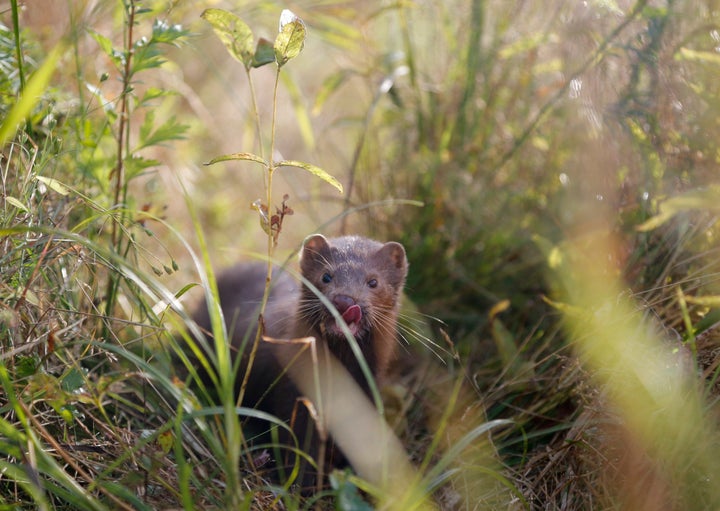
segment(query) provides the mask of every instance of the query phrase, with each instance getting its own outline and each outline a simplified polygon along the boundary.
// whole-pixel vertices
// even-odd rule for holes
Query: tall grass
[[[423,4],[432,14],[406,5],[377,24],[395,35],[388,50],[401,53],[388,77],[397,77],[367,127],[356,176],[356,199],[362,201],[386,194],[423,200],[425,209],[369,213],[383,236],[403,240],[413,264],[407,287],[421,309],[442,319],[481,400],[487,403],[490,417],[512,417],[519,428],[496,437],[502,453],[516,468],[519,482],[538,506],[562,508],[563,499],[582,507],[593,501],[621,503],[634,475],[610,459],[621,487],[594,485],[590,474],[583,478],[540,467],[549,459],[533,450],[549,443],[563,453],[574,451],[577,471],[595,470],[596,465],[583,466],[582,449],[567,449],[562,442],[587,442],[588,449],[607,444],[581,426],[591,409],[610,407],[619,423],[632,422],[640,451],[673,481],[688,473],[712,473],[712,467],[699,459],[693,468],[652,442],[644,428],[656,428],[684,445],[712,446],[715,426],[707,416],[698,387],[688,391],[686,372],[663,376],[665,361],[649,357],[650,351],[664,352],[661,336],[620,330],[616,323],[586,325],[602,302],[637,295],[635,307],[660,317],[671,338],[692,339],[696,321],[706,328],[713,322],[701,319],[713,309],[685,311],[677,290],[714,288],[713,265],[705,258],[714,253],[715,219],[699,213],[712,207],[697,194],[667,206],[663,220],[681,212],[681,217],[657,230],[636,230],[670,194],[713,183],[707,172],[713,153],[705,134],[717,128],[706,116],[715,85],[709,72],[715,22],[704,3],[638,2],[619,5],[505,4],[479,1]],[[618,361],[600,357],[619,343],[642,378],[671,380],[664,403],[654,405],[679,416],[686,404],[673,393],[689,393],[698,430],[678,432],[669,424],[637,423],[632,403],[598,400],[590,389],[614,389]],[[674,492],[673,506],[703,508],[715,499],[683,479]],[[578,262],[565,255],[564,243],[584,246]],[[641,389],[620,379],[625,393],[643,394]],[[608,268],[606,273],[590,272],[589,260]],[[620,307],[609,316],[626,317],[630,313]],[[558,320],[568,314],[569,330]]]
[[[0,38],[0,139],[2,150],[0,381],[0,499],[5,507],[53,509],[150,509],[164,506],[302,509],[329,497],[341,509],[363,509],[370,495],[376,506],[413,507],[704,509],[718,507],[717,473],[717,238],[715,194],[717,122],[717,22],[711,1],[541,3],[472,1],[347,5],[300,3],[293,9],[308,25],[307,49],[282,75],[255,74],[256,108],[243,106],[247,80],[237,80],[199,18],[202,9],[180,3],[100,2],[92,12],[73,5],[73,27],[55,50],[43,53],[15,0]],[[411,264],[406,294],[418,312],[405,311],[404,348],[383,409],[412,461],[396,495],[364,476],[334,473],[332,491],[307,498],[290,487],[266,485],[251,469],[260,451],[247,448],[241,421],[260,412],[234,406],[232,359],[218,327],[214,345],[205,344],[180,302],[196,288],[212,297],[213,261],[234,259],[255,240],[273,245],[273,231],[257,225],[287,189],[296,213],[279,239],[278,260],[320,223],[329,231],[354,231],[403,242]],[[340,198],[284,168],[271,184],[216,165],[193,174],[180,167],[257,147],[266,171],[276,172],[275,163],[313,161],[343,182],[347,194]],[[222,407],[208,405],[213,388],[189,387],[159,360],[168,348],[191,369],[193,359],[226,390]],[[231,5],[260,35],[273,34],[281,8],[273,2]],[[177,205],[157,192],[166,165],[174,165],[187,194]],[[268,147],[258,120],[269,114],[264,105],[276,107],[278,138]],[[255,211],[236,206],[261,198]],[[425,338],[435,355],[414,341]]]
[[[150,381],[149,346],[163,335],[164,329],[154,307],[160,301],[170,302],[174,295],[145,271],[173,273],[175,264],[167,254],[157,257],[138,244],[138,235],[153,234],[145,223],[153,220],[152,212],[136,209],[128,193],[128,183],[152,164],[140,154],[145,147],[176,138],[183,130],[170,122],[156,125],[151,113],[138,118],[152,95],[158,102],[164,93],[137,95],[135,73],[161,65],[157,45],[171,43],[183,34],[164,26],[142,27],[152,34],[140,44],[128,36],[125,47],[113,48],[110,39],[96,33],[96,40],[121,71],[123,87],[116,99],[106,99],[98,82],[77,84],[93,91],[93,104],[75,108],[64,102],[72,91],[46,87],[59,62],[72,59],[66,48],[81,45],[79,40],[62,41],[41,67],[34,67],[38,55],[26,53],[31,35],[21,30],[15,18],[13,40],[21,42],[17,52],[3,53],[3,69],[24,69],[25,80],[4,80],[3,95],[20,97],[3,120],[3,212],[2,221],[3,309],[2,338],[3,474],[0,482],[2,501],[6,506],[78,509],[149,509],[157,495],[175,496],[176,490],[168,483],[167,436],[169,412],[161,399],[145,397],[157,393]],[[126,30],[135,29],[134,4],[124,5]],[[149,420],[142,419],[151,401],[165,411]],[[142,120],[131,141],[128,133]]]

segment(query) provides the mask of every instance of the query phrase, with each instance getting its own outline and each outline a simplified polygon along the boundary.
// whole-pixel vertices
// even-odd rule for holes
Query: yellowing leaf
[[[49,188],[58,193],[64,196],[68,195],[70,193],[70,189],[65,185],[56,179],[43,176],[37,176],[36,179],[44,184]]]
[[[40,299],[38,297],[32,290],[28,289],[21,290],[17,290],[17,295],[23,297],[27,302],[36,307],[40,307],[41,305]]]
[[[174,442],[174,437],[172,431],[166,431],[158,435],[157,441],[158,445],[163,453],[168,454],[171,450],[173,446]]]
[[[306,33],[306,29],[303,21],[287,9],[282,11],[280,22],[280,31],[274,42],[274,46],[275,58],[279,68],[281,67],[291,59],[297,56],[303,50]]]
[[[319,167],[304,162],[294,161],[282,161],[276,163],[276,167],[290,166],[303,169],[318,177],[334,187],[341,193],[343,193],[343,185],[335,178]]]
[[[675,55],[676,60],[683,60],[688,61],[703,62],[718,65],[720,65],[720,54],[714,52],[693,50],[686,48],[681,48],[676,56]]]
[[[205,165],[211,165],[219,162],[226,161],[241,160],[248,161],[252,161],[261,164],[265,166],[269,166],[268,162],[258,156],[251,153],[242,152],[240,153],[235,153],[221,156],[214,158],[208,162],[205,163]]]
[[[564,256],[562,250],[558,246],[554,246],[550,251],[547,257],[548,266],[552,269],[559,269],[562,265],[564,260]]]
[[[0,123],[0,146],[4,145],[7,140],[13,136],[18,126],[32,110],[45,89],[65,48],[64,44],[58,44],[48,55],[43,63],[32,75],[26,85],[19,98],[13,105],[5,117]]]
[[[215,33],[220,39],[233,57],[245,65],[247,70],[252,66],[254,53],[253,42],[253,35],[249,26],[233,13],[221,9],[211,8],[205,10],[200,16],[211,24]]]
[[[720,307],[720,296],[716,295],[708,295],[704,296],[683,296],[686,302],[708,307],[716,308]]]
[[[22,202],[15,198],[11,196],[5,196],[5,201],[18,209],[19,209],[25,212],[30,212],[27,208]]]
[[[489,317],[491,321],[499,314],[505,311],[510,308],[510,301],[507,299],[503,299],[497,303],[492,307],[488,313],[488,317]]]
[[[653,230],[669,220],[674,216],[683,212],[697,210],[720,212],[720,186],[712,186],[699,190],[693,190],[674,197],[665,201],[660,204],[658,214],[649,219],[645,222],[637,227],[637,230],[642,232]]]

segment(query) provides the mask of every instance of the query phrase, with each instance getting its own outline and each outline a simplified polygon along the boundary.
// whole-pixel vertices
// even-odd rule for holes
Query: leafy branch
[[[282,68],[291,60],[299,55],[305,45],[306,29],[304,22],[289,10],[283,10],[280,17],[278,34],[273,42],[261,38],[255,43],[252,31],[246,23],[230,12],[212,8],[204,11],[201,17],[209,23],[232,57],[242,64],[248,79],[260,154],[249,152],[240,152],[219,156],[209,161],[206,165],[235,160],[254,162],[260,164],[264,170],[264,199],[258,199],[250,206],[257,212],[260,224],[267,236],[267,266],[266,281],[261,306],[257,332],[251,348],[244,377],[235,403],[235,377],[226,336],[219,333],[224,331],[219,315],[214,315],[212,328],[214,333],[220,385],[220,394],[223,398],[226,434],[230,438],[242,438],[242,430],[238,426],[234,411],[242,402],[260,341],[263,335],[263,316],[268,299],[273,270],[272,257],[280,235],[285,217],[293,214],[293,209],[287,204],[290,196],[284,195],[281,206],[275,208],[276,214],[270,214],[273,203],[273,176],[280,167],[295,167],[306,171],[328,183],[342,193],[343,188],[340,182],[321,168],[308,163],[292,160],[274,161],[276,137],[277,103],[278,90]],[[271,125],[267,156],[265,152],[258,106],[251,71],[274,62],[276,67],[273,95]],[[210,294],[217,304],[217,286],[211,283]],[[230,472],[227,479],[236,480]],[[233,464],[228,470],[237,470]],[[228,487],[229,492],[235,491]]]
[[[277,103],[277,94],[281,69],[291,60],[299,55],[303,48],[306,35],[306,29],[303,21],[288,10],[283,11],[280,18],[278,35],[273,43],[261,37],[255,45],[252,31],[247,24],[234,14],[220,9],[213,9],[203,11],[202,18],[208,21],[231,55],[243,65],[248,78],[259,145],[260,155],[248,152],[241,152],[219,156],[209,161],[207,165],[224,161],[241,160],[250,161],[261,164],[265,170],[265,202],[254,208],[259,212],[261,226],[268,236],[268,256],[272,255],[273,249],[277,242],[277,235],[268,219],[263,215],[262,211],[267,211],[272,203],[272,181],[274,172],[280,167],[296,167],[307,171],[343,192],[342,184],[335,178],[319,167],[308,163],[288,160],[276,162],[265,157],[261,126],[254,87],[252,80],[251,70],[274,62],[277,66],[274,87],[269,148],[269,155],[274,154],[276,135]]]
[[[163,55],[163,45],[179,45],[188,32],[177,25],[172,25],[160,20],[154,21],[150,36],[137,37],[138,17],[151,11],[136,0],[128,0],[123,3],[125,30],[122,48],[115,47],[109,38],[97,32],[91,31],[92,36],[115,68],[122,88],[116,104],[103,101],[100,88],[88,84],[88,88],[102,99],[109,126],[115,126],[109,131],[115,142],[114,166],[107,176],[110,186],[108,201],[110,205],[108,212],[112,221],[110,229],[110,245],[117,254],[128,255],[135,243],[133,237],[128,234],[128,228],[133,222],[131,209],[128,204],[128,186],[132,180],[157,165],[157,161],[140,156],[140,152],[148,148],[183,138],[188,127],[171,118],[158,125],[152,107],[153,101],[170,94],[158,89],[149,88],[142,96],[138,96],[135,87],[138,73],[162,66],[166,61]],[[105,315],[113,316],[121,277],[112,272],[108,277],[105,302]],[[135,113],[143,110],[144,115],[135,141],[131,137],[133,122],[136,117]],[[106,75],[101,78],[101,83],[108,79]],[[110,335],[105,327],[103,335]]]

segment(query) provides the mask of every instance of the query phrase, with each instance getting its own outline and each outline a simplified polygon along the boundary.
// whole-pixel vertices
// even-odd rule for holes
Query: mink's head
[[[385,366],[394,350],[396,332],[395,328],[400,294],[405,281],[408,266],[404,248],[397,242],[382,243],[361,237],[351,236],[328,239],[321,235],[312,235],[304,242],[300,265],[303,276],[328,299],[343,321],[339,321],[308,286],[303,286],[300,305],[300,313],[304,321],[332,345],[343,346],[347,344],[342,322],[357,341],[371,365]]]

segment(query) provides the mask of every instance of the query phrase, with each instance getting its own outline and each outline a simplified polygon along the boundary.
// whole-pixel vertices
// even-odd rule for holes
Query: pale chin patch
[[[340,336],[344,336],[345,334],[340,323],[336,321],[332,323],[330,331],[334,334]],[[358,323],[351,323],[347,325],[349,330],[353,337],[356,337],[360,327]]]

